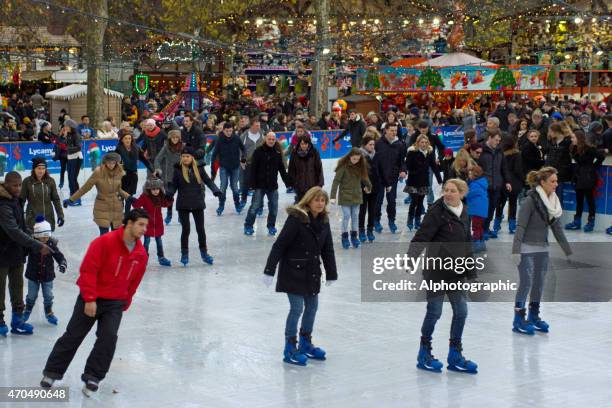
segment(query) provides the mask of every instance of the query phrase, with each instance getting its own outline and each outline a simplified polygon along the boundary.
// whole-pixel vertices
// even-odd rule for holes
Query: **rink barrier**
[[[41,156],[47,159],[49,173],[60,173],[60,161],[53,161],[54,145],[37,142],[18,142],[16,143],[0,143],[0,176],[9,171],[27,172],[31,167],[31,158]],[[333,139],[343,131],[341,130],[311,132],[313,145],[318,149],[322,159],[337,159],[348,153],[351,148],[349,134],[333,144]],[[612,163],[607,163],[598,170],[599,179],[595,194],[597,213],[601,214],[612,215]],[[83,141],[83,152],[84,156],[83,169],[92,169],[99,165],[104,154],[115,149],[118,140],[108,139],[92,139]],[[464,145],[463,132],[460,126],[446,126],[444,127],[434,127],[433,132],[440,137],[445,145],[456,152]],[[576,207],[574,187],[569,183],[563,183],[562,188],[562,201],[564,210],[574,211]],[[282,145],[287,146],[293,132],[277,132],[277,136]],[[207,135],[207,143],[211,143],[214,139],[214,135]],[[141,162],[138,168],[144,168]]]

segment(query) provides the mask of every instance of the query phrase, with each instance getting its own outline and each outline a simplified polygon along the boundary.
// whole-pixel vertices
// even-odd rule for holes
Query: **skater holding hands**
[[[325,268],[327,286],[338,279],[331,231],[326,207],[329,201],[327,193],[320,187],[314,187],[307,191],[300,201],[287,209],[289,216],[270,252],[264,272],[264,284],[271,286],[278,264],[280,263],[275,291],[287,293],[290,306],[285,329],[285,339],[284,362],[305,366],[308,358],[320,360],[325,360],[325,351],[312,344],[311,337],[318,305],[318,296],[321,284],[321,261]],[[300,332],[299,349],[297,343],[297,328],[300,317],[302,318]]]

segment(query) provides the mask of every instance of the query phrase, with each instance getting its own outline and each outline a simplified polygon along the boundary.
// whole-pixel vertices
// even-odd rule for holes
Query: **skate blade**
[[[462,369],[458,367],[449,365],[447,368],[448,370],[461,373],[470,374],[476,374],[479,372],[476,370],[470,370]]]
[[[284,357],[283,361],[288,364],[300,366],[306,366],[307,364],[306,362],[302,363],[285,358]]]
[[[325,356],[321,357],[317,357],[306,354],[307,358],[312,360],[325,361],[326,359],[326,357]]]
[[[549,329],[534,328],[535,331],[543,333],[548,333],[549,331]]]
[[[32,332],[28,332],[20,331],[13,329],[11,329],[11,333],[13,334],[20,335],[24,335],[28,336],[29,335],[33,335],[33,330]]]
[[[88,398],[91,398],[96,392],[97,391],[92,391],[86,388],[86,386],[85,385],[82,389],[82,393]]]
[[[535,334],[535,332],[521,330],[516,328],[513,328],[512,331],[519,334],[529,335],[530,336]]]
[[[419,363],[415,366],[419,369],[426,371],[440,373],[442,372],[441,368],[437,369],[432,367],[429,367],[424,364]]]

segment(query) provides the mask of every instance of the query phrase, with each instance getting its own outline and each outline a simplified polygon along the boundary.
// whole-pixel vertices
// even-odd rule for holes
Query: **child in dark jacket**
[[[481,252],[486,251],[485,241],[483,237],[484,231],[484,222],[488,215],[488,181],[481,167],[477,165],[473,165],[468,172],[469,176],[469,181],[468,185],[469,189],[468,193],[465,197],[467,208],[467,212],[470,217],[472,230],[472,237],[474,244],[474,252]]]
[[[144,247],[148,254],[149,245],[152,237],[156,241],[158,261],[163,266],[171,266],[171,261],[164,257],[163,243],[162,238],[164,231],[164,222],[161,209],[171,207],[173,202],[165,197],[164,184],[162,180],[158,179],[148,179],[143,188],[143,192],[140,196],[133,204],[133,208],[143,208],[149,214],[149,222],[144,237]]]
[[[58,263],[60,272],[65,273],[67,266],[66,259],[57,246],[57,241],[51,238],[51,224],[45,220],[43,216],[38,216],[35,223],[33,237],[51,248],[54,252],[48,255],[44,255],[36,250],[29,253],[25,276],[28,280],[28,293],[26,297],[26,305],[23,317],[25,322],[29,319],[37,298],[39,289],[42,287],[45,315],[47,320],[50,324],[57,325],[59,321],[52,311],[53,299],[53,280],[55,279],[54,264],[54,260]]]

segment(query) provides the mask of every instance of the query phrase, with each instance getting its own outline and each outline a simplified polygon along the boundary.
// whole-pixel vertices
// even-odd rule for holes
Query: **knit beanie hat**
[[[164,188],[164,184],[162,180],[155,178],[150,178],[145,182],[143,190],[149,190],[158,189],[162,191],[163,193]]]
[[[38,156],[33,158],[32,159],[32,167],[33,169],[40,166],[47,167],[46,159],[43,157]]]
[[[69,119],[65,121],[64,122],[64,126],[67,126],[75,130],[77,129],[78,125],[73,119]]]
[[[36,238],[47,237],[51,237],[51,227],[50,223],[45,220],[44,216],[38,215],[35,220],[33,231],[33,236]]]
[[[112,151],[105,154],[102,159],[102,163],[106,163],[110,161],[114,161],[117,163],[121,163],[121,156],[117,153],[113,151]]]

